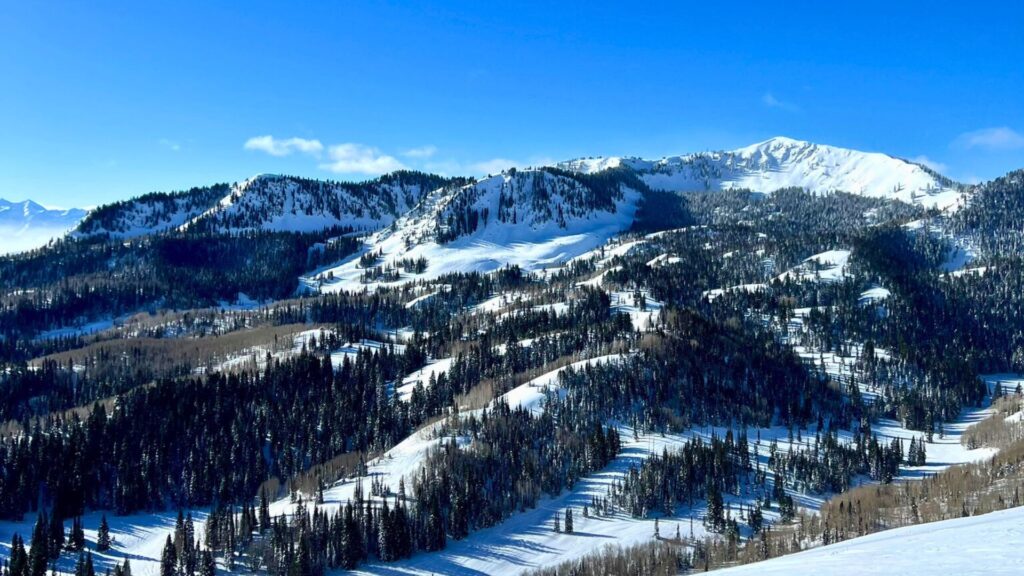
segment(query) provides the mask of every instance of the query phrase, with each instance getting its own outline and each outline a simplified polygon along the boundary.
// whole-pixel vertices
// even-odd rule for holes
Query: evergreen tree
[[[564,530],[566,534],[572,534],[574,529],[573,520],[573,515],[572,508],[570,507],[566,509],[565,516],[565,530]]]
[[[110,529],[105,514],[101,516],[101,521],[98,529],[96,545],[97,551],[104,552],[110,549],[111,545]]]
[[[174,545],[170,534],[166,537],[166,542],[161,555],[160,576],[175,576],[176,573],[177,557]]]
[[[81,516],[76,516],[73,520],[68,545],[69,550],[74,551],[80,551],[84,549],[85,545],[85,537],[82,520]]]
[[[44,513],[40,512],[37,516],[30,545],[28,560],[28,576],[46,576],[46,571],[50,555],[47,547],[49,534],[46,518]]]
[[[58,559],[65,543],[65,535],[63,522],[58,514],[56,506],[51,509],[51,516],[48,524],[49,530],[47,548],[49,552],[50,559],[54,560]]]
[[[10,557],[8,567],[9,576],[27,576],[29,565],[29,559],[22,538],[19,534],[15,533],[12,538]]]

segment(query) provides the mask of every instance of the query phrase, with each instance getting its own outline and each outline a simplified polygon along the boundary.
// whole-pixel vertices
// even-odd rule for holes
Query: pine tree
[[[51,515],[49,523],[49,531],[47,547],[49,552],[49,556],[52,561],[58,559],[65,543],[65,535],[63,522],[57,512],[55,505],[51,511]]]
[[[177,557],[174,545],[170,534],[168,534],[165,545],[162,552],[160,570],[160,576],[175,576],[177,560]]]
[[[265,486],[260,492],[260,505],[259,525],[261,532],[270,528],[271,524],[271,518],[269,510],[269,500]]]
[[[33,530],[28,559],[28,576],[46,576],[46,571],[49,558],[49,552],[47,547],[48,541],[48,528],[44,512],[40,512],[37,516],[36,523]]]
[[[572,508],[570,507],[566,509],[565,516],[565,534],[572,534],[574,529]]]
[[[105,514],[101,518],[101,522],[98,530],[96,546],[96,550],[100,552],[104,552],[110,549],[111,542],[109,527]]]
[[[96,576],[94,566],[92,554],[91,551],[86,554],[85,568],[84,572],[85,576]]]
[[[720,532],[725,528],[724,507],[723,499],[720,490],[715,482],[709,482],[707,493],[707,510],[705,518],[705,526],[711,531],[716,532]]]
[[[10,576],[26,576],[29,564],[28,556],[22,538],[19,534],[15,533],[12,538],[11,549],[8,570]]]
[[[73,520],[68,545],[69,550],[74,551],[80,551],[84,549],[85,545],[85,537],[81,516],[76,516]]]

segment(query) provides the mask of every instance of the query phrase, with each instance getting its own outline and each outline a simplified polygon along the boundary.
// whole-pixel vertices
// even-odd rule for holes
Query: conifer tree
[[[15,533],[12,538],[11,550],[8,568],[9,576],[26,576],[28,570],[29,562],[28,556],[22,538],[19,534]]]
[[[101,518],[100,525],[98,529],[96,547],[97,551],[104,552],[110,549],[111,544],[111,540],[109,526],[105,514]]]
[[[74,551],[80,551],[84,549],[85,545],[85,537],[81,516],[76,516],[73,520],[68,545],[69,550]]]
[[[177,557],[174,545],[170,534],[168,534],[165,545],[162,551],[160,569],[160,576],[175,576],[177,561]]]
[[[45,576],[49,557],[49,552],[47,547],[49,534],[45,514],[41,512],[37,516],[36,523],[33,530],[28,559],[28,576]]]
[[[65,537],[63,521],[58,514],[56,506],[51,509],[51,515],[49,523],[49,531],[47,547],[51,561],[59,558],[62,549],[65,543]]]

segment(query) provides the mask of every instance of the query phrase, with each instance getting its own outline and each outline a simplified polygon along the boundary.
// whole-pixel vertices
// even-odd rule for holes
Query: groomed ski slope
[[[762,576],[870,576],[874,575],[927,576],[950,574],[958,576],[1020,574],[1024,571],[1024,506],[972,517],[960,518],[890,530],[766,561],[714,572],[723,576],[757,575]]]

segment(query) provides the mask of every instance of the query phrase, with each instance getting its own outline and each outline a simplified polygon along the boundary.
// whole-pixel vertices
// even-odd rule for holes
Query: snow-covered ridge
[[[311,232],[338,226],[349,226],[359,229],[374,229],[388,225],[416,205],[424,196],[442,183],[440,178],[425,175],[395,174],[360,184],[342,183],[275,175],[259,175],[237,184],[213,206],[180,227],[185,229],[198,227],[218,231],[251,230]]]
[[[703,152],[652,160],[623,157],[589,158],[571,160],[557,164],[559,168],[585,173],[594,173],[625,166],[633,170],[652,188],[667,191],[712,191],[742,188],[767,193],[781,188],[800,187],[816,193],[840,191],[868,196],[895,199],[924,206],[956,209],[960,204],[961,193],[950,181],[917,164],[881,153],[864,152],[781,137],[774,138],[731,151]]]
[[[175,193],[155,193],[101,207],[80,225],[75,234],[82,235],[108,234],[120,238],[134,237],[178,229],[219,232],[232,232],[248,230],[311,232],[338,226],[348,226],[359,229],[375,229],[388,225],[411,209],[429,192],[446,184],[448,180],[438,176],[409,172],[398,172],[362,183],[349,183],[266,174],[261,174],[232,185],[222,184]]]

